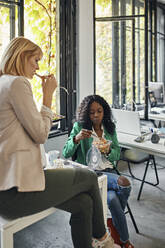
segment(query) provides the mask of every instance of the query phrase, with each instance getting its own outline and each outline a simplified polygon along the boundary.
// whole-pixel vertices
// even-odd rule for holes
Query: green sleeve
[[[77,122],[75,122],[69,137],[68,138],[68,139],[65,144],[63,150],[63,156],[66,158],[72,157],[74,154],[79,145],[80,144],[75,144],[73,140],[74,136],[76,136],[81,130],[81,128]]]
[[[111,137],[112,142],[111,145],[111,150],[108,156],[107,157],[107,158],[114,166],[114,162],[118,160],[119,160],[120,156],[120,149],[117,137],[116,130],[113,135]]]

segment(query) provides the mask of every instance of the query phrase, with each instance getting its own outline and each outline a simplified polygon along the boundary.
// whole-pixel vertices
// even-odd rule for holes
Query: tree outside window
[[[42,59],[39,65],[40,67],[39,74],[43,75],[47,75],[51,73],[55,74],[58,78],[58,52],[57,54],[58,46],[58,27],[57,12],[58,12],[56,0],[24,0],[24,37],[28,38],[40,46],[44,54]],[[10,40],[10,39],[19,35],[18,29],[20,24],[18,26],[19,15],[19,11],[21,1],[15,1],[15,3],[6,3],[9,1],[1,1],[0,10],[0,45],[1,47],[0,52],[0,56],[6,45]],[[38,108],[42,103],[42,96],[41,79],[34,77],[32,81],[31,80],[34,95]],[[53,111],[56,112],[59,110],[56,106],[59,99],[58,96],[58,91],[53,102]]]

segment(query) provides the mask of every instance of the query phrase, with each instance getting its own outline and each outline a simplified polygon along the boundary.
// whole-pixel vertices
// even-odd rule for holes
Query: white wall
[[[78,0],[79,4],[79,9],[78,18],[79,16],[78,25],[78,41],[79,51],[78,58],[79,72],[78,89],[79,93],[78,98],[78,104],[81,102],[84,97],[90,94],[94,94],[94,74],[93,47],[93,0]]]

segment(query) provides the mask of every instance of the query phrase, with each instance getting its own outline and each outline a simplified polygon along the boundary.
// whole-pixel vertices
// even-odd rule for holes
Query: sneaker
[[[102,241],[96,240],[98,239],[93,239],[92,243],[92,247],[95,248],[121,248],[121,247],[115,244],[114,245],[114,241],[111,236],[107,235],[107,237]]]

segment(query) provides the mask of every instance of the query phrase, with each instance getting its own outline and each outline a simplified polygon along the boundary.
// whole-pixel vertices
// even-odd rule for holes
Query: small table
[[[137,150],[141,152],[147,153],[147,154],[160,157],[165,158],[165,140],[164,138],[160,138],[160,140],[158,144],[153,144],[150,139],[148,141],[147,137],[143,142],[139,143],[134,140],[138,137],[136,136],[124,133],[119,133],[118,131],[117,135],[119,143],[120,146],[125,148],[132,149],[132,148]],[[157,186],[159,183],[158,172],[157,174],[156,164],[154,164],[156,179],[156,183],[154,183],[154,184],[147,181],[145,181],[146,176],[148,168],[149,162],[149,160],[147,164],[146,162],[144,173],[142,179],[140,179],[141,183],[140,189],[139,190],[138,199],[139,201],[142,190],[143,186],[145,182],[151,184],[149,185]]]
[[[122,147],[129,148],[133,148],[146,153],[160,157],[164,157],[165,159],[165,139],[163,138],[161,138],[158,144],[154,144],[149,140],[146,138],[143,142],[139,143],[134,140],[138,137],[130,134],[122,133],[118,132],[117,135],[119,143],[120,146]]]

